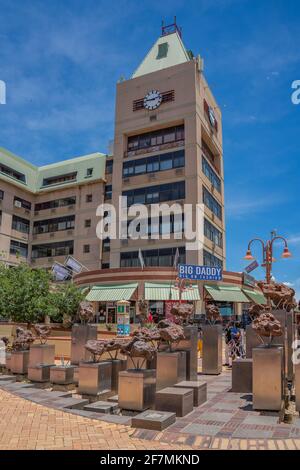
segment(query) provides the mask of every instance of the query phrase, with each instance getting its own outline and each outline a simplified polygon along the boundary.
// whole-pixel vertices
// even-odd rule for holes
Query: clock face
[[[144,101],[144,108],[151,110],[157,109],[160,105],[162,101],[162,96],[160,92],[156,90],[152,90],[145,96]]]
[[[209,110],[209,119],[212,126],[215,127],[216,121],[216,120],[213,108],[210,107]]]

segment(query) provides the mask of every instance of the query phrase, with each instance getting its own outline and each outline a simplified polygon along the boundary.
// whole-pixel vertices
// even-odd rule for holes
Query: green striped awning
[[[243,288],[243,291],[250,300],[256,304],[265,305],[267,304],[267,300],[263,294],[262,292],[254,291],[253,291],[249,289]]]
[[[238,287],[232,286],[207,285],[203,286],[206,290],[215,301],[226,302],[232,302],[249,303],[249,300],[242,291],[242,289]]]
[[[171,284],[157,283],[151,283],[145,282],[145,299],[148,300],[158,301],[169,300],[179,300],[179,289],[174,288]],[[192,288],[182,292],[181,299],[187,301],[196,301],[201,299],[200,296],[198,286],[193,285]]]
[[[138,286],[138,283],[131,283],[133,284],[113,285],[94,286],[86,297],[87,301],[111,302],[123,300],[130,300]]]

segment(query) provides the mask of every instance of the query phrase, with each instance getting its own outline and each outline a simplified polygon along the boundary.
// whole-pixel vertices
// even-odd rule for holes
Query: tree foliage
[[[54,286],[51,281],[51,274],[43,269],[33,269],[25,264],[21,264],[17,267],[8,268],[0,264],[0,317],[17,322],[32,323],[44,322],[46,315],[53,321],[57,322],[61,322],[65,314],[71,317],[76,315],[79,303],[83,298],[84,294],[72,284],[66,284],[58,286]]]

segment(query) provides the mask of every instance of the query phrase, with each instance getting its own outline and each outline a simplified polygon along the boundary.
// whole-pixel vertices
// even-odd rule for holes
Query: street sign
[[[243,284],[251,287],[255,287],[255,285],[256,281],[254,277],[249,275],[249,274],[244,272],[243,275]]]
[[[197,280],[201,280],[210,281],[208,280],[221,281],[222,279],[222,268],[218,267],[200,266],[195,265],[191,265],[179,264],[178,269],[178,274],[179,278],[184,279]]]
[[[246,273],[248,273],[248,274],[254,270],[258,267],[259,267],[259,265],[257,261],[256,260],[254,261],[249,265],[245,268]]]

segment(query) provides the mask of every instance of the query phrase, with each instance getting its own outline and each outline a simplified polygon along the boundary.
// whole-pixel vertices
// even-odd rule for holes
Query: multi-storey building
[[[3,149],[0,149],[0,260],[10,265],[14,265],[26,261],[33,266],[50,268],[54,261],[63,262],[67,255],[72,255],[89,269],[97,269],[101,267],[101,253],[102,247],[99,239],[95,237],[96,223],[95,214],[97,206],[103,201],[105,169],[105,155],[97,153],[41,167],[37,167]]]
[[[196,312],[202,312],[202,301],[217,301],[223,314],[241,313],[242,307],[249,302],[241,273],[226,272],[222,119],[221,112],[204,77],[202,60],[184,47],[177,24],[162,28],[162,33],[130,79],[117,84],[114,147],[112,155],[95,154],[44,167],[37,168],[2,150],[0,156],[0,203],[2,207],[0,249],[9,264],[26,258],[36,266],[49,267],[54,260],[62,261],[70,253],[89,269],[73,278],[78,285],[92,287],[87,299],[94,302],[101,322],[115,323],[116,317],[116,300],[127,300],[131,302],[132,321],[138,309],[137,299],[148,299],[151,311],[166,314],[179,295],[174,286],[177,275],[176,262],[223,268],[223,280],[219,282],[197,282],[183,294],[183,300],[196,302]],[[153,227],[159,239],[152,239],[153,223],[148,237],[141,239],[113,237],[100,241],[96,235],[96,208],[102,202],[111,203],[118,210],[120,196],[127,196],[127,205],[163,203],[190,204],[195,225],[197,203],[202,205],[203,222],[201,226],[203,243],[195,249],[187,249],[188,240],[176,236],[187,225],[186,215],[180,225],[172,213],[169,221],[160,215]],[[262,295],[250,289],[251,296],[259,296],[259,303],[263,302]],[[167,232],[172,232],[168,238],[161,237]],[[121,219],[117,211],[117,222]]]

